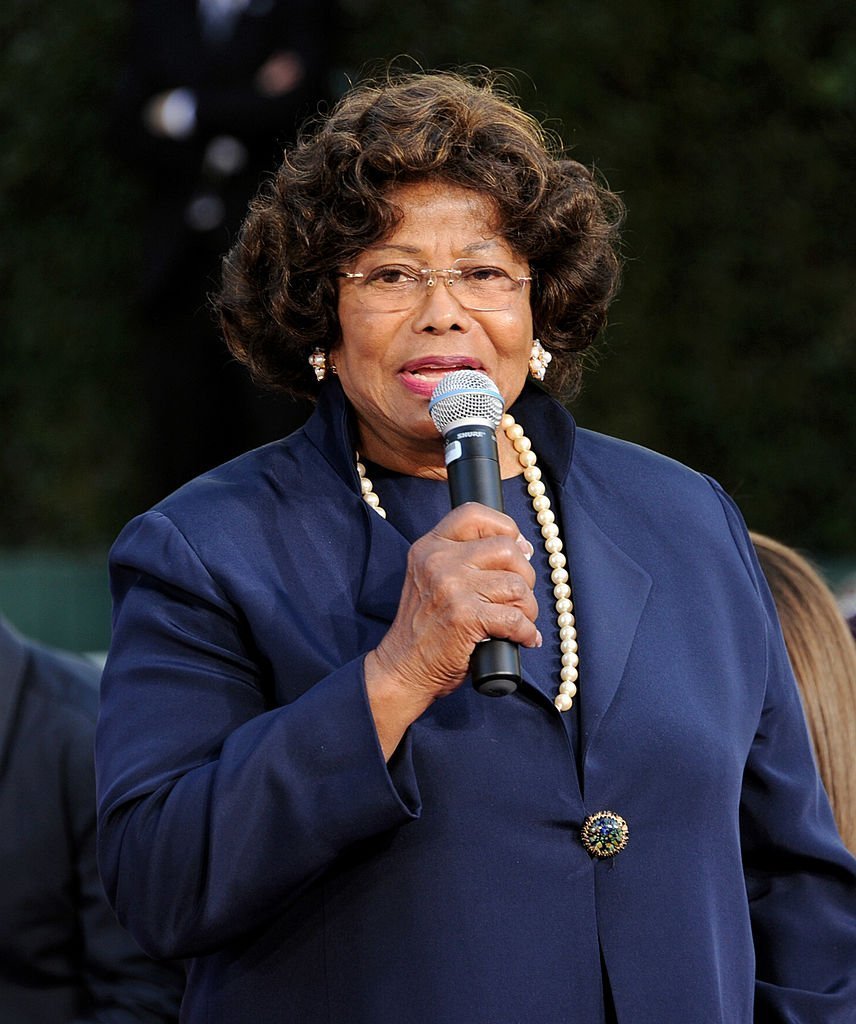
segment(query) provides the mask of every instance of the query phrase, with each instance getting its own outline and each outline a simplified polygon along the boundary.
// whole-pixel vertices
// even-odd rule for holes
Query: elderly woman
[[[840,1024],[856,1019],[856,866],[840,842],[817,774],[775,613],[740,515],[717,484],[659,455],[578,428],[554,395],[570,396],[579,381],[581,354],[602,327],[617,281],[616,231],[621,204],[580,165],[554,153],[539,126],[487,84],[431,73],[353,90],[291,153],[254,203],[225,268],[219,306],[228,344],[258,380],[293,393],[317,393],[317,409],[302,430],[194,480],[124,529],[111,554],[116,628],[105,676],[98,745],[101,871],[120,918],[152,954],[190,960],[182,1021],[384,1024],[653,1024],[770,1021]],[[427,409],[437,382],[451,370],[478,370],[494,380],[509,411],[497,438],[505,514],[473,502],[450,509],[442,442]],[[514,694],[493,700],[465,684],[475,644],[491,636],[519,644],[523,677]]]

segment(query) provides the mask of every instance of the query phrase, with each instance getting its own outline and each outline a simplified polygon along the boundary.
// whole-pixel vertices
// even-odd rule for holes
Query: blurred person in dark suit
[[[176,1020],[184,976],[178,967],[149,960],[117,921],[107,901],[96,869],[93,741],[97,709],[99,671],[90,661],[25,640],[0,616],[0,1020],[5,1024],[132,1024],[165,1024]]]
[[[834,595],[820,574],[809,561],[793,548],[757,532],[749,534],[774,598],[788,653],[800,690],[820,772],[842,837],[851,851],[856,853],[856,645]]]
[[[326,95],[329,75],[329,41],[333,33],[333,0],[134,0],[127,58],[110,127],[114,148],[146,181],[148,199],[144,267],[139,298],[146,337],[140,369],[152,422],[150,470],[153,497],[159,497],[191,477],[248,448],[288,433],[304,419],[309,407],[259,393],[230,358],[207,309],[207,292],[263,174],[272,168],[300,122],[313,113]]]

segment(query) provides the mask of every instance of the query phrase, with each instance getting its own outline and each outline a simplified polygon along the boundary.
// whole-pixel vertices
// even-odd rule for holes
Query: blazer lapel
[[[365,502],[360,501],[367,544],[366,556],[356,604],[357,612],[386,623],[391,623],[396,614],[405,575],[409,543],[394,527],[375,512]],[[350,495],[360,495],[360,480],[357,473],[355,456],[356,444],[354,424],[340,384],[335,377],[324,382],[315,412],[303,428],[308,438],[332,469]],[[329,500],[336,500],[331,493]]]
[[[626,664],[652,584],[650,575],[605,534],[591,515],[571,494],[566,493],[563,510],[565,536],[571,538],[569,561],[571,567],[580,654],[580,686],[581,751],[583,762],[622,681]]]
[[[368,521],[369,545],[362,582],[357,600],[357,612],[390,624],[396,615],[404,582],[410,544],[394,527],[364,503],[365,516]]]

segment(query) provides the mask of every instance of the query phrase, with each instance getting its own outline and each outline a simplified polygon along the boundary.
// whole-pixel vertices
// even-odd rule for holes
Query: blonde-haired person
[[[751,537],[777,607],[787,649],[801,692],[821,774],[843,839],[852,851],[856,851],[856,645],[833,594],[819,573],[807,559],[787,545],[753,531]]]

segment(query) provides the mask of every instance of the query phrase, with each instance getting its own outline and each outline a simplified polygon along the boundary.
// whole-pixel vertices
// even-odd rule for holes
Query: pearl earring
[[[547,371],[549,364],[552,360],[552,354],[545,349],[539,339],[534,339],[532,345],[529,362],[529,370],[532,378],[539,381],[543,381]]]
[[[325,378],[328,370],[326,353],[319,347],[313,350],[308,359],[308,363],[314,372],[317,380],[320,384]]]

